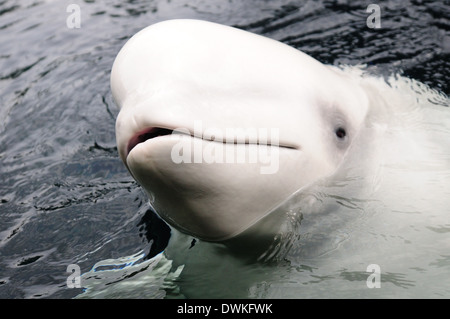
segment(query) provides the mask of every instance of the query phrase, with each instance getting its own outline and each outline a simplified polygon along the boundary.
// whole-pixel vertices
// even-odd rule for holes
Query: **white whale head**
[[[334,173],[340,165],[365,119],[369,104],[367,97],[356,81],[339,70],[322,64],[303,53],[282,43],[227,26],[196,20],[170,20],[147,27],[131,38],[120,51],[114,63],[111,75],[111,86],[114,99],[121,109],[116,122],[116,137],[120,156],[133,177],[148,193],[151,204],[162,218],[181,231],[209,241],[222,241],[236,236],[266,216],[296,191]]]

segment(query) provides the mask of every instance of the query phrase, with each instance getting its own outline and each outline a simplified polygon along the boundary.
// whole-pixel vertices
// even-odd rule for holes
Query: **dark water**
[[[112,100],[109,85],[110,71],[114,58],[127,39],[144,27],[159,21],[175,18],[197,18],[234,26],[287,43],[328,64],[366,64],[380,75],[398,71],[448,95],[450,91],[448,81],[450,66],[450,6],[448,1],[381,1],[381,29],[371,29],[366,25],[368,1],[266,1],[262,0],[218,1],[201,0],[121,1],[5,1],[0,2],[0,276],[0,298],[70,298],[79,294],[81,289],[68,289],[66,283],[68,264],[78,264],[83,272],[89,271],[97,261],[136,254],[143,251],[164,249],[165,238],[159,237],[159,247],[148,245],[162,229],[151,222],[151,214],[147,214],[146,197],[119,160],[115,142],[114,124],[118,110]],[[81,10],[81,28],[70,29],[66,23],[69,14],[66,9],[70,3],[78,4]]]

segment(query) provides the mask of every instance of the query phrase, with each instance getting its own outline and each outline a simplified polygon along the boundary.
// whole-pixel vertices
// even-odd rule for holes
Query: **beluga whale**
[[[394,86],[381,79],[364,76],[359,69],[351,70],[325,65],[304,53],[281,42],[232,27],[200,20],[179,19],[160,22],[145,28],[129,39],[117,55],[111,71],[111,86],[113,98],[120,109],[116,122],[116,138],[120,157],[132,176],[144,189],[154,210],[167,223],[181,232],[209,242],[228,242],[250,231],[271,237],[278,231],[281,221],[287,214],[276,214],[288,200],[325,181],[334,181],[339,189],[339,178],[371,167],[370,173],[360,173],[362,184],[370,180],[373,186],[368,192],[374,191],[382,184],[379,179],[381,161],[389,161],[390,154],[404,154],[404,162],[430,158],[405,139],[401,147],[391,144],[394,135],[401,138],[410,127],[402,131],[403,123],[416,122],[417,108],[410,108],[411,103],[395,102],[395,95],[389,95]],[[401,120],[389,113],[389,102],[400,105]],[[386,134],[393,125],[395,133]],[[353,192],[361,192],[360,187],[354,187]],[[384,134],[382,141],[373,138]],[[414,143],[424,138],[419,135]],[[317,202],[320,196],[311,196]],[[412,85],[406,81],[404,87]]]

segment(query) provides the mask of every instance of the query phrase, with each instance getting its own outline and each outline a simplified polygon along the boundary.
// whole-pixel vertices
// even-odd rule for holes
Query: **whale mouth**
[[[127,151],[127,156],[137,145],[145,142],[152,139],[169,135],[176,133],[180,134],[185,134],[185,132],[179,132],[172,129],[157,127],[151,127],[146,129],[135,134],[130,140],[128,144]],[[295,150],[300,150],[301,148],[300,146],[287,143],[280,143],[278,142],[274,144],[268,140],[263,143],[266,147],[267,146],[283,148]],[[241,144],[245,145],[256,144],[260,144],[259,140],[253,143],[247,141],[239,142],[233,140],[230,144]],[[198,137],[191,133],[191,134],[187,133],[193,138],[199,138],[203,140],[207,141],[209,140],[202,137]],[[223,143],[229,143],[224,140]]]
[[[148,128],[143,131],[141,131],[133,136],[130,140],[128,144],[127,151],[127,155],[131,152],[133,148],[137,146],[138,144],[146,142],[146,141],[157,137],[169,135],[173,133],[173,130],[164,128],[156,127],[150,127],[152,128]]]

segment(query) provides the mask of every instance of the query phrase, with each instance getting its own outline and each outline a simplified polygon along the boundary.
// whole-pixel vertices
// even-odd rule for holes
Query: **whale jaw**
[[[286,179],[289,170],[293,170],[298,161],[293,160],[302,155],[300,151],[288,148],[268,147],[283,163],[275,174],[261,174],[261,170],[268,164],[261,163],[244,163],[203,162],[195,162],[194,155],[189,163],[173,161],[173,150],[180,145],[184,146],[184,150],[194,149],[193,144],[198,143],[195,147],[203,151],[212,148],[217,142],[200,140],[186,135],[171,134],[157,137],[136,145],[127,156],[126,163],[131,173],[149,196],[151,204],[160,216],[175,228],[199,238],[210,241],[222,241],[235,236],[257,222],[297,189],[299,185]],[[229,148],[224,152],[249,155],[253,152],[258,152],[261,146],[248,144],[215,145],[216,149],[220,147]]]

